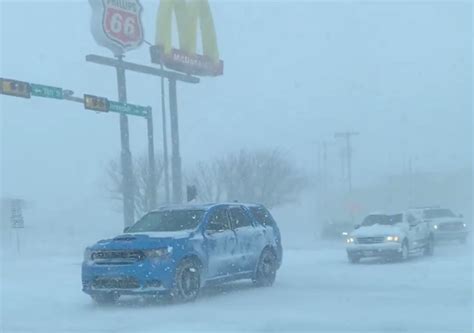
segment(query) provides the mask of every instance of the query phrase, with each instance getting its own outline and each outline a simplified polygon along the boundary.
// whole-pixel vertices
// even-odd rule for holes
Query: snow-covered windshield
[[[196,228],[204,215],[204,210],[175,210],[173,211],[167,211],[153,212],[146,214],[143,218],[136,222],[133,226],[129,228],[127,232],[131,233],[136,232],[167,232],[187,230],[192,230]]]
[[[424,211],[424,217],[428,219],[436,218],[449,217],[455,217],[455,215],[451,210],[447,209],[430,209]]]
[[[377,224],[384,225],[391,225],[402,222],[403,220],[403,215],[401,214],[389,215],[382,214],[378,215],[370,215],[365,218],[362,223],[362,226],[369,226]]]

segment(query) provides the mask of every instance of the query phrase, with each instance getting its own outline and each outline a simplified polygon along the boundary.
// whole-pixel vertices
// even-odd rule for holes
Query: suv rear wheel
[[[274,283],[276,276],[276,272],[278,264],[277,262],[277,258],[273,251],[269,248],[265,248],[262,252],[258,263],[256,269],[254,278],[252,280],[255,285],[264,287],[265,286],[270,286]]]

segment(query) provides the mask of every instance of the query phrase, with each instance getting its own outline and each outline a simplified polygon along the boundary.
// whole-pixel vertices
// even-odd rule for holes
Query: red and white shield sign
[[[119,45],[125,50],[136,48],[143,42],[143,31],[141,19],[141,15],[142,7],[138,0],[102,0],[103,4],[103,12],[102,27],[106,37]]]

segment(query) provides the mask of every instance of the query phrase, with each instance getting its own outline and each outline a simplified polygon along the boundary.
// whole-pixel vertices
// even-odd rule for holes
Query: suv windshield
[[[204,214],[204,210],[172,210],[168,211],[151,212],[147,214],[138,221],[127,231],[128,233],[139,232],[167,232],[187,230],[192,230],[196,228],[200,222]]]
[[[401,223],[403,220],[403,214],[388,215],[384,215],[380,214],[381,215],[370,215],[365,218],[362,223],[362,226],[369,226],[377,224],[384,225],[392,225],[397,223]]]
[[[424,217],[428,219],[446,217],[455,217],[454,213],[451,210],[447,209],[430,209],[424,211]]]

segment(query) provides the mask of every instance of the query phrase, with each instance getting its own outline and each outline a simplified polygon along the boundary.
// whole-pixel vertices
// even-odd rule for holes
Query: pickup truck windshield
[[[455,217],[454,213],[451,210],[447,209],[430,209],[424,211],[424,217],[428,219],[434,218],[449,217]]]
[[[369,226],[377,224],[384,225],[392,225],[397,223],[401,223],[403,220],[403,215],[401,214],[389,215],[384,215],[380,214],[382,215],[370,215],[366,217],[362,223],[362,226]]]
[[[131,233],[136,232],[167,232],[187,230],[192,230],[196,228],[200,222],[204,214],[204,210],[172,210],[168,211],[151,212],[147,214],[134,224],[127,232]]]

